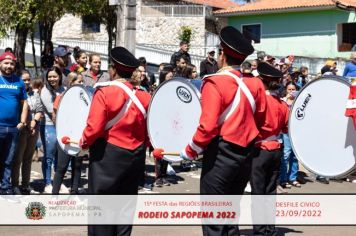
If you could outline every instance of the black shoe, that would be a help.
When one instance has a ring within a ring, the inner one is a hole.
[[[21,191],[23,195],[29,195],[33,192],[35,191],[31,188],[29,187],[25,187],[27,188],[21,188]]]
[[[338,183],[343,183],[344,181],[344,179],[331,179],[330,181]]]
[[[190,168],[193,172],[194,171],[198,170],[198,168],[196,164],[192,162],[190,166]]]
[[[1,189],[0,192],[1,195],[14,195],[14,194],[12,189],[8,189],[4,190],[6,189]]]
[[[166,179],[168,178],[164,178],[162,179],[163,181],[163,185],[166,186],[170,186],[170,182]]]
[[[163,187],[164,183],[163,178],[158,178],[155,182],[155,186],[159,187]]]
[[[150,184],[144,184],[143,189],[144,190],[148,191],[152,191],[153,186]]]
[[[14,187],[13,190],[13,194],[16,195],[22,195],[22,193],[19,187]]]
[[[180,167],[180,171],[183,172],[187,172],[191,170],[191,166],[190,163],[181,163]]]
[[[316,177],[316,181],[318,181],[320,183],[325,184],[329,184],[329,180],[327,178],[318,176]]]
[[[70,190],[70,195],[78,195],[79,193],[79,191],[77,190]]]

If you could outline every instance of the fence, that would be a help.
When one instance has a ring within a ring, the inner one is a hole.
[[[141,12],[142,16],[149,17],[204,17],[207,15],[211,15],[212,13],[211,8],[209,7],[204,6],[200,5],[166,5],[158,6],[160,5],[156,5],[154,6],[142,6],[141,8]]]
[[[55,42],[56,44],[61,45],[67,45],[71,47],[79,46],[82,49],[89,52],[93,52],[101,54],[101,56],[109,55],[108,54],[108,42],[106,41],[96,41],[90,40],[72,39],[56,39]]]
[[[176,45],[146,44],[136,44],[136,57],[145,56],[148,62],[156,64],[159,64],[163,62],[169,62],[172,54],[180,48]],[[54,46],[63,45],[67,45],[71,47],[79,46],[82,49],[89,52],[94,52],[100,54],[102,61],[102,68],[106,70],[108,68],[107,43],[106,41],[92,41],[69,39],[59,39],[54,42]],[[208,50],[214,50],[216,49],[215,45],[218,44],[219,40],[215,34],[207,34],[206,42],[207,42],[208,47],[192,45],[189,52],[191,56],[192,64],[196,65],[199,70],[200,61],[204,59]],[[315,75],[319,73],[321,68],[325,65],[326,58],[315,58],[295,56],[295,61],[293,66],[297,67],[304,66],[308,66],[310,75]],[[14,36],[0,39],[0,49],[14,46]],[[27,61],[32,61],[32,47],[31,40],[27,39],[26,47],[25,49]],[[340,58],[337,61],[338,74],[342,74],[344,68],[346,63],[346,59]],[[37,61],[39,66],[40,50],[39,39],[34,39]],[[248,61],[256,58],[256,53],[248,57]]]
[[[165,63],[169,63],[172,55],[176,50],[176,45],[173,51],[166,48],[156,48],[151,45],[141,44],[140,44],[136,46],[136,57],[138,57],[145,56],[148,61],[148,62],[156,64]],[[198,67],[197,68],[199,71],[200,62],[205,59],[205,57],[196,55],[191,55],[191,63]]]
[[[220,44],[220,39],[218,35],[210,32],[206,31],[205,35],[206,45],[208,47],[218,47],[216,46]]]

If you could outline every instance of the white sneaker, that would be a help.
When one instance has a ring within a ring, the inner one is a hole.
[[[48,194],[52,194],[52,190],[53,188],[51,184],[49,184],[45,186],[43,193]]]
[[[249,182],[248,182],[244,191],[244,192],[249,193],[251,193],[251,186]]]
[[[69,194],[69,190],[63,183],[60,188],[60,191],[58,192],[65,194]]]
[[[173,168],[170,163],[169,163],[167,167],[167,175],[173,176],[177,174],[176,173],[174,169]]]

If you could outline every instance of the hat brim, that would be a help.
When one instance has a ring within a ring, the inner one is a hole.
[[[246,57],[254,52],[254,49],[250,42],[242,35],[240,31],[231,26],[226,26],[228,27],[223,28],[220,33],[220,39],[222,43],[221,46],[223,46],[223,50],[225,51],[225,47],[234,52],[241,55],[242,56]]]
[[[257,70],[260,76],[263,78],[270,80],[277,80],[283,77],[283,73],[279,70],[275,68],[267,63],[263,62],[265,63],[260,63],[257,68]]]
[[[117,68],[118,68],[125,71],[134,71],[140,64],[138,60],[134,57],[134,55],[129,52],[126,48],[120,47],[116,47],[111,50],[111,60],[112,60],[114,64],[118,65]]]

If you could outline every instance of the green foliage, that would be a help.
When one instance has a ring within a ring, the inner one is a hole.
[[[76,1],[72,0],[0,0],[0,12],[2,13],[0,16],[0,20],[3,24],[0,24],[0,37],[5,36],[7,31],[15,29],[17,27],[24,29],[26,28],[31,31],[34,27],[37,22],[54,22],[64,15],[67,6]]]
[[[192,38],[194,33],[192,28],[189,26],[181,26],[180,29],[178,36],[179,40],[181,41],[185,41],[189,43],[190,43],[190,42]]]
[[[38,21],[38,16],[37,14],[39,6],[40,1],[34,0],[0,0],[0,21],[2,22],[0,25],[0,31],[2,36],[6,35],[6,30],[13,29],[17,27],[24,29],[25,28],[32,28],[33,24]]]
[[[55,22],[61,18],[66,13],[71,13],[75,15],[98,15],[101,19],[105,17],[108,9],[108,2],[104,0],[87,0],[83,1],[73,0],[0,0],[0,37],[5,36],[7,31],[15,29],[18,25],[21,28],[27,28],[31,30],[37,22]]]

